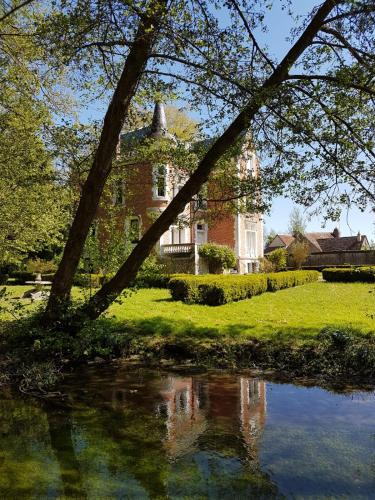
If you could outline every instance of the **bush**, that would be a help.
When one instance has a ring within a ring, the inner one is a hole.
[[[103,275],[99,274],[76,274],[73,281],[73,285],[86,288],[90,287],[96,288],[100,287],[103,281],[104,277]]]
[[[14,284],[17,285],[24,285],[26,281],[34,281],[35,279],[35,274],[30,272],[20,271],[18,271],[11,274],[11,278],[14,278]]]
[[[284,248],[279,248],[267,254],[266,258],[273,264],[275,272],[276,271],[281,271],[286,269],[287,265],[287,252]]]
[[[275,272],[276,269],[275,268],[274,264],[265,257],[264,257],[260,259],[260,261],[259,272],[264,273],[268,273]]]
[[[375,266],[370,267],[365,267],[343,268],[327,268],[322,270],[323,279],[329,282],[364,282],[371,283],[375,282]]]
[[[200,246],[198,252],[200,257],[204,258],[208,263],[210,271],[218,272],[224,268],[225,269],[235,268],[237,261],[234,251],[230,247],[223,245],[219,245],[212,243],[207,243]]]
[[[173,300],[180,300],[184,302],[191,303],[199,303],[200,301],[198,286],[203,280],[207,276],[183,275],[175,275],[169,280],[168,287],[170,290]]]
[[[266,291],[274,291],[316,281],[320,274],[316,271],[291,271],[289,272],[262,274],[252,274],[236,276],[228,275],[221,276],[213,275],[203,275],[199,276],[189,275],[182,275],[172,277],[169,282],[169,287],[173,300],[179,300],[189,303],[197,303],[215,306],[235,301],[243,300],[262,293]]]
[[[289,271],[277,273],[271,273],[267,275],[268,283],[268,291],[275,291],[296,286],[313,282],[318,280],[319,276],[319,271],[307,271]]]
[[[253,274],[255,275],[237,276],[225,276],[225,279],[209,282],[204,282],[198,285],[199,297],[201,303],[212,306],[217,306],[236,301],[247,299],[265,292],[267,289],[267,276],[260,274]]]
[[[0,274],[0,285],[6,285],[7,282],[9,278],[9,275],[7,274]]]
[[[135,281],[135,285],[140,288],[165,288],[168,286],[169,276],[165,274],[165,265],[158,263],[155,256],[150,256],[145,260],[140,269],[138,273]]]
[[[291,261],[294,267],[298,269],[301,269],[303,264],[309,256],[310,252],[309,246],[307,242],[303,241],[295,241],[297,242],[293,243],[289,251],[290,253]]]
[[[47,274],[53,274],[57,270],[57,266],[55,262],[51,260],[50,261],[37,258],[38,259],[29,260],[26,265],[26,271],[34,274],[41,273],[42,275]]]

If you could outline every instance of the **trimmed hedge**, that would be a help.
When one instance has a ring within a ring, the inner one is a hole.
[[[173,300],[180,300],[187,303],[196,303],[215,306],[235,301],[243,300],[262,293],[266,291],[274,291],[312,282],[317,280],[320,274],[316,271],[292,271],[287,272],[264,274],[253,274],[236,276],[230,275],[202,275],[198,276],[190,275],[182,275],[172,277],[169,282],[169,287]]]
[[[327,268],[322,270],[323,279],[329,282],[358,282],[375,283],[375,266],[371,267],[366,267],[344,268]]]
[[[311,271],[303,270],[301,271],[289,271],[277,273],[271,273],[267,274],[268,284],[268,291],[277,291],[283,289],[305,284],[313,282],[318,280],[319,276],[319,271]]]
[[[208,282],[204,282],[198,286],[199,296],[200,302],[207,305],[216,306],[225,304],[230,302],[242,300],[258,295],[267,291],[267,279],[266,275],[256,274],[249,276],[227,276],[224,280]]]

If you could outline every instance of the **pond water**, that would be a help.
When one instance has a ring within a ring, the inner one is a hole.
[[[246,375],[211,372],[193,375],[136,368],[120,368],[100,366],[83,372],[64,382],[65,402],[58,404],[21,397],[7,392],[0,393],[0,498],[90,498],[95,499],[118,498],[224,499],[275,498],[375,498],[375,392],[357,392],[337,394],[318,388],[272,383]]]

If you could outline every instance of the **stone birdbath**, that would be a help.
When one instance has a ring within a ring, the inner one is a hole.
[[[27,291],[23,294],[23,298],[31,298],[31,301],[42,300],[49,296],[49,292],[43,289],[44,287],[49,286],[53,283],[50,281],[46,281],[42,280],[42,277],[40,273],[38,273],[34,281],[26,281],[25,284],[30,285],[34,285],[33,289]]]

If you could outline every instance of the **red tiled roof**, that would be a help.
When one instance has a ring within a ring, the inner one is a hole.
[[[278,234],[277,236],[283,241],[286,246],[288,246],[294,241],[295,237],[289,234]]]
[[[316,248],[316,252],[328,252],[356,250],[361,250],[367,241],[367,237],[364,235],[361,236],[359,241],[357,236],[335,237],[332,233],[326,232],[315,232],[313,233],[305,233],[303,236]],[[278,234],[278,236],[287,248],[296,238],[290,234]],[[269,253],[274,250],[282,246],[268,246],[264,250],[265,254]]]

